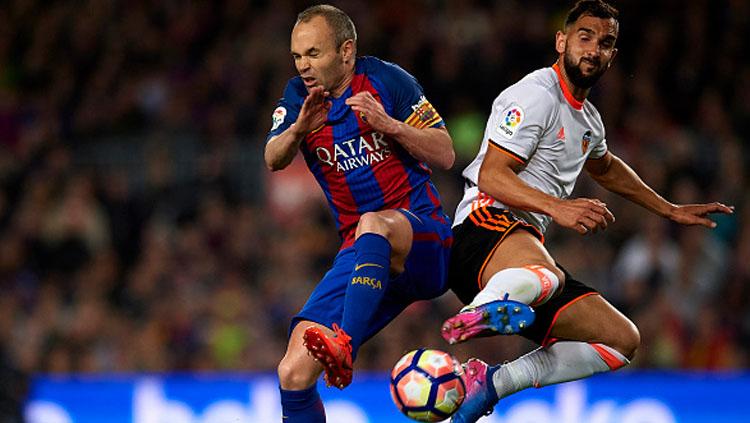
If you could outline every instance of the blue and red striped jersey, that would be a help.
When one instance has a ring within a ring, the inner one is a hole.
[[[342,96],[330,99],[332,103],[326,124],[306,137],[300,147],[308,167],[319,183],[328,201],[345,249],[353,243],[356,226],[362,214],[373,211],[401,208],[447,220],[442,210],[438,192],[430,180],[431,171],[426,164],[412,157],[398,142],[375,131],[345,103],[346,99],[362,91],[368,91],[379,101],[390,116],[419,128],[444,126],[444,122],[433,106],[428,102],[415,78],[397,65],[372,57],[357,57],[353,81]],[[288,81],[284,94],[273,113],[273,124],[266,141],[280,134],[295,122],[308,91],[299,76]]]

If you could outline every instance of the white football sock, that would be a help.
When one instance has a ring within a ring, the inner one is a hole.
[[[518,301],[533,306],[541,305],[550,299],[559,287],[559,278],[552,272],[541,265],[529,265],[522,268],[508,268],[495,273],[490,279],[487,284],[476,296],[468,307],[475,307],[489,302],[503,299],[507,293],[509,295],[508,299]]]
[[[548,347],[535,350],[509,363],[504,364],[493,374],[493,380],[499,399],[519,391],[533,386],[540,387],[585,378],[597,373],[615,370],[625,365],[629,364],[629,360],[613,348],[602,344],[571,341],[560,341]]]

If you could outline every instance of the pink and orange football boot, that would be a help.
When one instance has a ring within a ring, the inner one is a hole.
[[[495,388],[493,381],[493,374],[500,366],[495,366],[491,367],[481,360],[472,358],[467,361],[463,366],[464,370],[463,378],[466,389],[466,395],[464,401],[455,414],[452,416],[451,423],[474,423],[482,417],[491,414],[499,400]]]
[[[442,326],[441,335],[449,344],[456,344],[473,338],[500,334],[505,335],[517,334],[532,324],[535,319],[535,313],[531,307],[518,301],[508,300],[506,295],[506,299],[494,301],[474,307],[466,307],[456,315],[446,320]]]

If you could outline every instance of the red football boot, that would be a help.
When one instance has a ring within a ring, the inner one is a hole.
[[[334,322],[332,328],[334,332],[335,336],[331,337],[325,332],[318,327],[312,326],[306,329],[303,337],[305,346],[314,359],[324,366],[325,374],[324,379],[328,386],[334,386],[342,390],[351,383],[353,367],[352,360],[352,348],[350,344],[351,337]]]

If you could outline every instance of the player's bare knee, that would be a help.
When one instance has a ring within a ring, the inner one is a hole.
[[[617,328],[617,335],[615,341],[610,346],[615,349],[631,361],[635,356],[636,352],[640,345],[641,340],[639,331],[635,325],[628,319],[625,326]]]
[[[377,213],[369,212],[362,215],[357,226],[357,236],[366,233],[373,233],[378,234],[390,240],[391,232],[391,227],[387,223],[384,218]]]
[[[287,390],[300,390],[305,389],[311,386],[316,382],[317,374],[309,371],[303,366],[296,365],[291,360],[286,357],[284,357],[279,364],[277,370],[281,388]]]
[[[637,350],[640,346],[641,339],[639,330],[637,328],[632,322],[629,322],[628,329],[624,331],[623,338],[623,344],[621,353],[631,360],[634,358]]]

